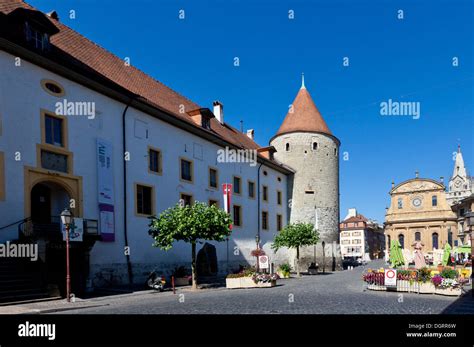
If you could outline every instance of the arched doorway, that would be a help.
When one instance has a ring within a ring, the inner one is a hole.
[[[31,191],[31,218],[33,223],[38,224],[54,224],[59,223],[59,217],[63,209],[70,206],[70,195],[62,185],[54,182],[42,182],[36,184]]]
[[[40,257],[42,261],[42,276],[46,284],[55,295],[66,296],[66,246],[61,229],[60,218],[61,212],[66,208],[71,207],[71,199],[75,198],[69,192],[67,187],[58,182],[48,180],[37,183],[32,187],[30,195],[30,206],[32,230],[32,237],[40,246]],[[70,256],[71,290],[75,295],[80,296],[84,293],[88,270],[88,250],[83,242],[70,242]],[[76,214],[75,209],[71,208],[73,213],[76,217],[81,217]]]

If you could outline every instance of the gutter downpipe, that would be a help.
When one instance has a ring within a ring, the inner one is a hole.
[[[124,228],[124,239],[126,252],[125,252],[127,264],[127,268],[129,281],[129,287],[133,286],[133,277],[132,266],[130,258],[129,246],[128,241],[128,230],[127,225],[128,221],[127,214],[128,213],[127,206],[127,160],[125,160],[126,144],[126,126],[125,117],[130,105],[136,96],[133,96],[127,104],[122,114],[122,127],[123,159],[123,198],[124,214],[123,218]]]
[[[257,249],[259,247],[260,237],[260,225],[261,221],[260,210],[260,170],[263,164],[264,163],[261,163],[258,168],[257,181],[257,225],[258,227],[256,236],[258,241],[257,245]]]

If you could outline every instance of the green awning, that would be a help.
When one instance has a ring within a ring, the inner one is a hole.
[[[471,246],[467,245],[462,245],[464,246],[455,247],[454,249],[454,253],[464,253],[468,254],[472,252]]]

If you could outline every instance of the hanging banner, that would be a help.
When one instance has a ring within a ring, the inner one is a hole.
[[[230,213],[231,200],[232,196],[232,184],[223,183],[222,186],[224,201],[224,208],[225,212]]]
[[[109,205],[105,204],[99,204],[100,217],[100,221],[101,241],[110,242],[115,241],[114,224],[114,206]]]
[[[71,226],[70,225],[69,236],[69,241],[74,242],[79,242],[83,241],[84,225],[83,219],[81,218],[73,218],[73,222]],[[61,229],[63,237],[63,241],[66,241],[66,226],[61,222]]]
[[[112,145],[106,141],[97,138],[97,156],[98,178],[98,196],[99,204],[105,204],[114,205],[113,175],[112,162]]]
[[[101,139],[97,139],[97,162],[98,194],[99,212],[100,232],[102,237],[102,241],[110,242],[115,240],[114,206],[114,183],[112,161],[112,145],[108,142]]]
[[[229,184],[225,183],[223,185],[222,183],[223,197],[224,208],[225,212],[230,214],[231,207],[232,189],[232,184]],[[232,229],[232,225],[231,223],[229,227],[231,231]]]

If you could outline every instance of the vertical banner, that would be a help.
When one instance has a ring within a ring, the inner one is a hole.
[[[222,183],[223,197],[224,208],[225,212],[230,214],[231,207],[232,189],[232,184],[229,184],[225,183],[223,185]],[[231,223],[230,228],[232,231],[232,225]]]
[[[98,186],[98,196],[100,219],[100,232],[102,237],[102,241],[106,241],[110,242],[115,240],[114,217],[114,184],[112,162],[112,145],[105,140],[97,139],[97,164],[98,172],[97,170]]]

